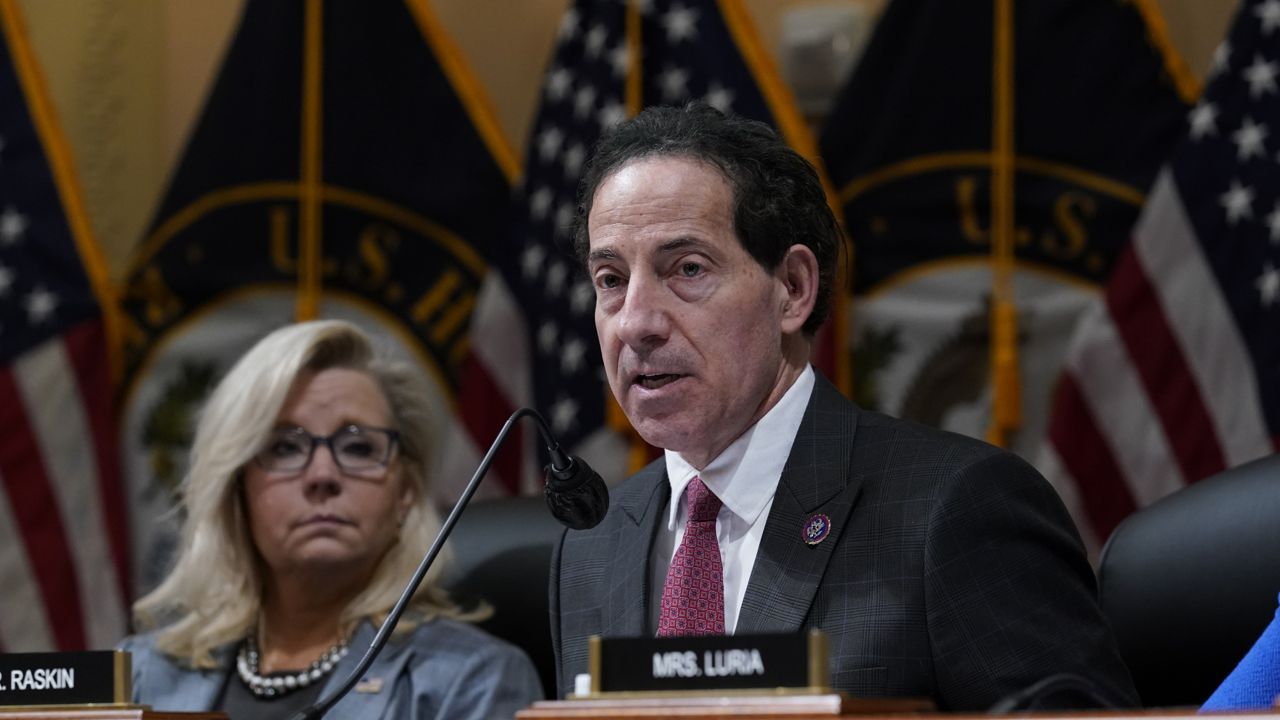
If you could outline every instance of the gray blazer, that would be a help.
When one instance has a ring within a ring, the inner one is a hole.
[[[976,440],[858,409],[819,375],[782,474],[741,609],[736,634],[823,629],[830,639],[832,687],[861,696],[929,696],[944,710],[977,711],[1048,676],[1067,672],[1094,682],[1118,704],[1137,704],[1136,693],[1097,603],[1095,580],[1074,527],[1053,488],[1031,467],[1016,456]],[[637,636],[653,634],[648,619],[650,550],[671,492],[661,459],[614,489],[607,517],[594,530],[565,532],[553,555],[550,612],[560,694],[570,692],[575,674],[587,671],[587,636]],[[817,512],[830,517],[831,535],[814,547],[802,541],[802,526]]]
[[[328,717],[358,720],[447,718],[484,720],[509,717],[542,697],[541,683],[529,659],[520,650],[469,625],[446,619],[437,619],[419,626],[408,636],[390,641],[364,677],[383,681],[376,692],[353,690],[328,713]],[[119,648],[132,652],[133,701],[161,711],[210,711],[217,701],[234,663],[235,645],[224,646],[215,653],[220,667],[209,670],[196,670],[155,649],[153,633],[127,638]],[[342,682],[355,667],[374,636],[375,628],[367,622],[360,624],[350,643],[351,652],[339,662],[320,695],[324,696]]]

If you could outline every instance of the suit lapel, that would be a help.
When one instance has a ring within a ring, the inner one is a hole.
[[[236,644],[232,643],[212,652],[218,667],[211,669],[194,669],[180,662],[160,662],[149,665],[149,672],[145,679],[146,689],[142,694],[151,699],[150,705],[176,711],[191,712],[204,712],[213,709],[220,696],[224,683],[228,681],[228,669],[231,665]]]
[[[618,494],[617,505],[623,512],[617,532],[617,550],[604,573],[603,635],[613,637],[636,637],[646,634],[646,625],[649,614],[649,563],[653,541],[670,494],[670,487],[665,470],[665,463],[661,458],[645,468],[627,483],[626,491]]]
[[[389,642],[354,688],[334,706],[327,715],[336,718],[354,717],[369,718],[387,717],[386,709],[394,692],[394,683],[413,654],[413,644],[408,642],[400,644]],[[327,696],[337,688],[353,672],[372,642],[376,631],[371,623],[363,621],[357,627],[348,645],[350,650],[330,675],[318,699]]]
[[[750,578],[735,633],[786,632],[801,629],[832,554],[839,542],[860,487],[850,468],[858,410],[819,374],[779,483]],[[827,516],[831,524],[830,535],[814,546],[805,544],[802,533],[809,519],[820,513]]]

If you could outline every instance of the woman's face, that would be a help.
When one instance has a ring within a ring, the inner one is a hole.
[[[317,442],[307,465],[298,471],[271,471],[255,459],[244,468],[244,489],[253,543],[276,576],[322,572],[332,581],[344,576],[366,580],[395,538],[414,499],[413,484],[404,477],[398,451],[392,451],[387,466],[354,472],[345,471],[335,461],[333,447]],[[277,419],[276,430],[295,429],[288,441],[262,439],[267,454],[279,457],[306,450],[308,439],[304,433],[325,438],[351,425],[367,428],[392,428],[391,409],[375,380],[363,371],[335,368],[314,372],[302,372],[296,380]],[[358,442],[341,450],[344,457],[368,455],[368,446]]]

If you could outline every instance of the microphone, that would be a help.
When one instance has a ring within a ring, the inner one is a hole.
[[[335,691],[291,716],[290,720],[309,720],[320,718],[351,691],[383,648],[410,601],[479,485],[516,422],[523,417],[533,417],[552,462],[544,469],[546,476],[546,498],[549,509],[559,521],[573,529],[589,529],[602,520],[608,508],[608,490],[600,475],[580,458],[569,456],[561,450],[544,418],[531,408],[521,408],[513,413],[506,421],[442,525],[441,529],[398,600],[377,632],[367,651],[354,670]]]
[[[579,530],[592,528],[601,521],[607,512],[609,500],[608,489],[600,475],[584,462],[564,454],[544,430],[543,437],[553,461],[546,467],[546,481],[544,491],[548,507],[552,515],[563,524],[572,529]]]

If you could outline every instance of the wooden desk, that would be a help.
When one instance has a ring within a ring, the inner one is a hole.
[[[0,707],[0,720],[227,720],[227,716],[222,712],[202,713],[189,713],[154,711],[142,706],[52,706],[48,707]]]
[[[796,695],[738,695],[724,696],[706,695],[652,698],[648,697],[542,701],[517,714],[517,720],[572,718],[593,718],[601,720],[645,718],[785,718],[790,720],[825,719],[839,717],[931,712],[935,708],[931,701],[923,699],[853,698],[835,693]]]
[[[921,708],[920,700],[855,699],[831,695],[736,697],[701,697],[642,699],[542,701],[517,714],[517,720],[545,720],[591,718],[602,720],[634,720],[638,718],[680,718],[684,720],[710,720],[731,717],[741,720],[827,720],[856,717],[860,720],[992,720],[993,716],[973,713],[961,714],[940,713]],[[1015,713],[1006,717],[1043,720],[1205,720],[1215,715],[1198,715],[1195,708],[1173,708],[1169,709],[1139,709],[1127,711],[1094,711],[1043,713]],[[1221,714],[1225,720],[1280,720],[1280,708],[1269,711],[1252,711]]]

